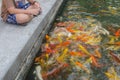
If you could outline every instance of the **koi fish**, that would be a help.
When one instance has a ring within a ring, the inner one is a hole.
[[[84,42],[86,42],[93,37],[85,33],[83,33],[75,38],[77,39],[75,40],[80,40]]]
[[[113,26],[112,25],[108,25],[107,27],[107,31],[108,30],[113,33],[115,33],[115,30]]]
[[[60,62],[64,62],[64,58],[65,58],[68,51],[68,48],[66,48],[66,50],[65,48],[63,52],[58,58],[57,56],[57,61]]]
[[[107,43],[114,43],[116,39],[116,37],[115,36],[111,36],[110,34],[109,38],[110,36],[110,41]]]
[[[55,75],[61,71],[61,69],[63,69],[69,66],[67,65],[69,64],[64,63],[62,64],[61,64],[56,68],[55,68],[52,70],[46,73],[42,74],[42,78],[45,79],[49,76],[54,75]]]
[[[113,45],[120,46],[120,42],[116,42],[112,43],[107,43],[107,45]]]
[[[75,64],[84,70],[88,73],[90,73],[90,71],[83,65],[79,62],[75,62]]]
[[[65,27],[66,25],[66,23],[64,22],[61,22],[57,23],[57,26],[61,27]]]
[[[45,35],[46,40],[49,40],[51,38],[47,35]]]
[[[98,62],[96,58],[92,55],[91,56],[92,64],[97,67],[101,67],[101,66]]]
[[[58,42],[62,42],[62,40],[60,36],[59,36],[56,38],[60,41]]]
[[[69,32],[74,33],[75,33],[75,30],[72,29],[68,27],[69,28],[66,28]]]
[[[61,47],[64,46],[68,46],[70,43],[70,41],[66,41],[61,43]]]
[[[35,62],[39,62],[41,58],[40,57],[36,57],[38,58],[35,58]]]
[[[95,51],[96,56],[99,58],[101,58],[102,57],[100,52],[99,52],[97,48]]]
[[[76,52],[73,51],[69,53],[73,56],[75,56],[86,57],[84,56],[86,55],[81,52]]]
[[[55,50],[51,49],[54,47],[51,48],[51,45],[49,44],[45,44],[45,45],[42,50],[43,52],[50,53],[55,53]]]
[[[119,29],[115,32],[115,36],[118,37],[120,36],[120,29]]]
[[[86,36],[88,35],[86,34],[81,34],[81,35],[76,37],[77,40],[80,40]]]
[[[39,72],[41,72],[41,68],[39,64],[38,66],[35,67],[36,76],[38,79],[39,80],[43,80],[42,77],[41,73]]]
[[[92,62],[92,58],[91,57],[87,59],[84,63],[84,64],[91,63]]]
[[[120,46],[120,42],[116,42],[113,44]]]
[[[99,36],[98,37],[94,38],[96,37],[91,37],[90,40],[89,40],[85,43],[92,45],[100,44],[98,43],[100,42],[102,38]]]
[[[90,55],[90,53],[86,50],[88,49],[84,49],[86,48],[81,45],[79,43],[78,46],[80,49],[81,50],[88,55]]]
[[[112,59],[118,63],[120,63],[120,58],[111,51],[109,54],[111,55]]]
[[[117,8],[110,6],[108,6],[108,9],[110,13],[114,15],[118,13]]]
[[[73,56],[76,56],[77,54],[77,53],[72,51],[72,52],[69,53]]]
[[[70,45],[71,42],[69,41],[64,41],[66,42],[62,42],[55,47],[58,48],[65,47],[69,45]]]
[[[111,74],[107,72],[105,72],[105,75],[109,78],[113,78],[115,77]]]
[[[57,45],[58,44],[49,44],[49,46],[51,49],[55,49]]]
[[[47,47],[45,51],[47,53],[53,53],[53,50],[49,47]]]
[[[114,68],[115,67],[111,67],[106,73],[105,71],[105,74],[108,78],[110,80],[120,80],[120,77],[116,72]]]

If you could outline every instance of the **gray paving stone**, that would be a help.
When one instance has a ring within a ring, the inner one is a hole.
[[[10,24],[3,23],[1,19],[0,24],[0,80],[15,80],[16,77],[20,77],[18,75],[21,70],[21,67],[23,70],[26,69],[26,66],[23,68],[24,65],[28,62],[29,62],[28,66],[32,61],[31,60],[33,59],[32,56],[33,53],[35,55],[38,50],[35,49],[40,45],[36,45],[38,44],[39,41],[36,39],[42,39],[41,34],[45,34],[44,28],[46,31],[45,27],[49,28],[49,26],[48,26],[53,19],[55,14],[63,0],[37,0],[40,2],[42,9],[42,14],[34,18],[30,23],[25,26],[18,26]],[[28,56],[32,57],[29,60]],[[31,52],[33,48],[34,50],[35,51]],[[38,42],[36,42],[37,40]],[[16,79],[18,80],[18,78]]]

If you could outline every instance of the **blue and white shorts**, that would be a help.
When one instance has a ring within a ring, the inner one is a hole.
[[[6,22],[13,24],[18,24],[16,20],[16,15],[14,14],[9,14],[6,20]],[[27,3],[25,4],[21,1],[16,2],[18,3],[18,4],[17,8],[22,9],[27,9],[30,5],[30,3]]]

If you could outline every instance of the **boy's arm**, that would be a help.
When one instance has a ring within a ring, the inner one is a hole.
[[[37,15],[39,13],[39,9],[30,9],[26,10],[22,9],[18,9],[14,7],[9,7],[11,8],[8,8],[9,13],[12,14],[24,14]]]
[[[24,14],[37,15],[39,13],[39,9],[25,9],[27,10],[21,9],[17,9],[14,4],[12,0],[5,0],[5,5],[7,9],[10,14]]]
[[[18,9],[14,7],[10,7],[9,9],[8,7],[8,12],[11,14],[30,14],[30,11],[29,10],[19,9]]]
[[[37,1],[34,0],[26,0],[32,4],[33,4]]]
[[[21,13],[30,14],[30,11],[28,10],[24,10],[15,8],[15,4],[14,4],[13,0],[4,0],[4,3],[7,9],[10,14],[20,14]]]

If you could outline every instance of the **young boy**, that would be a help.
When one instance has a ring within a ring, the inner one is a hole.
[[[1,16],[3,20],[3,21],[14,24],[23,24],[28,22],[34,17],[32,16],[37,16],[41,11],[40,5],[37,1],[33,0],[27,0],[28,2],[29,3],[24,3],[27,1],[23,0],[2,0],[2,2],[1,13],[2,11]]]

